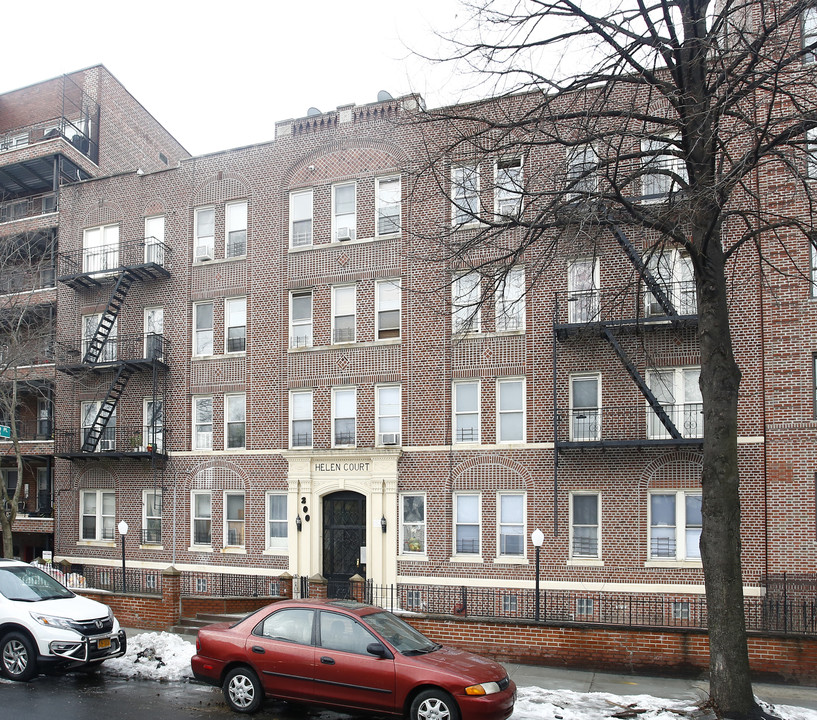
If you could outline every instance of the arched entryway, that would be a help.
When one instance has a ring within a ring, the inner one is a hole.
[[[366,578],[365,557],[361,557],[362,548],[366,547],[366,499],[364,495],[350,491],[342,491],[323,496],[323,575],[328,581],[328,597],[349,597],[349,578],[356,574]]]

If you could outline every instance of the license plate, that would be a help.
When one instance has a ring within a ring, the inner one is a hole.
[[[98,649],[108,649],[111,645],[111,638],[102,638],[97,641],[97,645]]]

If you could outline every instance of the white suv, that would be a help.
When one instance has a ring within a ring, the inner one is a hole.
[[[0,671],[11,680],[27,681],[39,672],[49,669],[69,669],[97,664],[106,659],[123,655],[126,649],[126,637],[109,608],[101,603],[76,595],[49,575],[31,565],[18,561],[0,558]]]

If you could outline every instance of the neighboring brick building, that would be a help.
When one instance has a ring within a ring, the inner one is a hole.
[[[60,188],[55,417],[56,555],[77,564],[117,567],[121,556],[116,524],[127,520],[125,547],[129,566],[226,575],[326,577],[335,595],[355,572],[380,585],[412,586],[402,603],[423,608],[427,585],[533,588],[533,529],[544,531],[541,574],[543,588],[651,593],[686,597],[704,592],[697,542],[700,526],[701,419],[694,286],[686,260],[674,252],[655,259],[658,282],[673,310],[640,283],[613,236],[561,256],[526,293],[531,276],[522,263],[476,316],[465,307],[477,288],[471,276],[428,260],[440,225],[471,234],[474,225],[446,198],[452,187],[463,205],[501,214],[515,211],[504,180],[566,165],[552,150],[451,165],[451,185],[441,191],[421,169],[421,130],[410,121],[421,99],[408,96],[277,123],[273,142],[192,158],[177,150],[168,166],[133,162],[129,170]],[[816,558],[813,357],[817,350],[809,282],[802,277],[777,287],[763,286],[750,249],[736,260],[733,318],[737,357],[742,373],[740,451],[746,592],[758,593],[761,576],[783,570],[814,571]],[[659,420],[625,367],[640,374],[667,414]],[[809,248],[789,248],[802,267],[809,267]],[[644,253],[656,239],[640,235],[628,240]],[[579,602],[572,613],[592,615],[594,606]],[[615,344],[604,334],[615,325]]]

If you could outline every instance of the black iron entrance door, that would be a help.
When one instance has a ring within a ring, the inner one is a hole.
[[[342,491],[323,497],[323,574],[328,582],[328,598],[346,598],[350,597],[348,580],[357,573],[365,578],[365,566],[361,557],[361,548],[366,545],[366,520],[365,496],[349,491]]]

